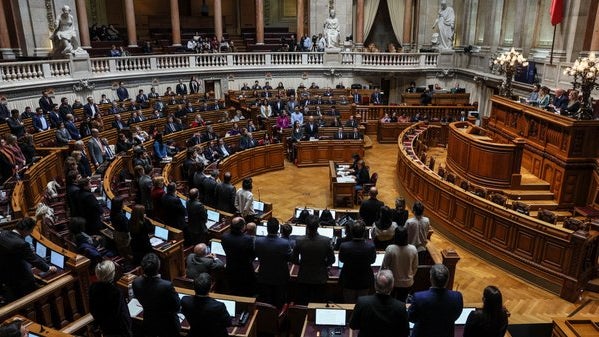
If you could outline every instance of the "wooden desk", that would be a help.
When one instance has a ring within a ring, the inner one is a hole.
[[[324,303],[308,303],[308,311],[304,323],[301,335],[303,337],[315,337],[319,336],[328,337],[328,331],[323,331],[330,327],[323,327],[315,325],[315,313],[316,309],[341,309],[346,310],[346,327],[342,327],[342,334],[334,335],[341,337],[352,337],[358,335],[358,330],[353,330],[348,327],[352,314],[353,314],[354,304],[334,304],[332,305]]]
[[[578,337],[582,336],[591,337],[595,337],[599,336],[599,320],[595,319],[583,318],[579,318],[575,317],[555,318],[553,320],[553,327],[551,337]]]
[[[215,299],[227,300],[236,302],[236,318],[243,312],[246,311],[251,314],[247,322],[244,326],[233,326],[227,328],[229,336],[248,337],[255,337],[257,334],[256,320],[258,312],[256,308],[256,298],[244,297],[215,293],[210,293],[209,296]],[[195,292],[190,289],[176,287],[175,289],[181,299],[183,296],[194,296]],[[190,326],[186,319],[181,320],[181,329],[185,332],[189,332]],[[143,321],[143,310],[139,313],[132,317],[134,320]]]
[[[431,105],[465,105],[469,104],[470,98],[470,93],[433,93]],[[401,93],[401,99],[402,103],[409,105],[420,105],[422,93]]]
[[[37,323],[23,316],[19,315],[16,315],[4,321],[4,324],[8,324],[15,321],[22,321],[21,325],[25,327],[30,332],[29,336],[37,336],[60,337],[68,337],[72,335],[58,331],[46,326]]]
[[[337,169],[337,165],[349,165],[351,168],[351,163],[340,163],[332,161],[329,161],[330,185],[330,190],[333,202],[333,207],[352,207],[356,196],[356,192],[355,188],[356,184],[355,180],[352,182],[338,182]]]
[[[357,154],[363,157],[364,155],[364,140],[318,140],[316,141],[302,141],[294,143],[297,153],[297,166],[326,166],[331,161],[342,161],[346,162],[352,160],[352,155]]]

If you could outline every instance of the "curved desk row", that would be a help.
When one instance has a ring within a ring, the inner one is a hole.
[[[599,233],[592,231],[588,233],[576,232],[552,225],[495,204],[468,192],[457,186],[443,180],[414,155],[412,147],[418,137],[423,137],[428,129],[422,122],[404,130],[398,141],[398,161],[397,165],[399,181],[410,197],[420,200],[427,205],[428,211],[434,221],[435,228],[481,257],[511,271],[532,283],[553,292],[570,301],[575,301],[588,280],[594,278],[594,268],[596,263]]]

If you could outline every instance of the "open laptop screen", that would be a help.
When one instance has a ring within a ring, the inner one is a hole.
[[[259,201],[253,201],[253,209],[257,211],[263,212],[264,210],[264,203]]]
[[[207,219],[210,221],[219,222],[220,218],[220,213],[216,212],[218,211],[211,210],[207,210]]]
[[[37,242],[35,246],[35,251],[38,256],[42,258],[46,258],[47,256],[47,247],[42,244],[43,243]]]
[[[222,245],[221,242],[215,241],[211,241],[211,252],[216,255],[226,256],[226,254]]]
[[[346,326],[346,310],[340,309],[315,309],[315,325],[325,325],[342,326]]]
[[[65,269],[64,268],[65,257],[59,253],[52,250],[50,252],[50,263],[61,269]]]
[[[231,317],[235,317],[236,311],[236,302],[231,300],[218,299],[214,299],[224,304],[227,310],[227,311]]]
[[[169,240],[168,239],[168,229],[167,229],[163,227],[155,226],[154,232],[154,236],[155,236],[165,241]]]

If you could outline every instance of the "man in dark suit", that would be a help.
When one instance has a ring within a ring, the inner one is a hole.
[[[61,103],[57,110],[53,106],[53,110],[57,111],[60,117],[63,121],[65,121],[68,114],[73,114],[73,110],[71,106],[68,102],[68,98],[65,97],[61,98]]]
[[[363,139],[363,137],[361,133],[359,131],[357,127],[354,127],[351,133],[350,132],[347,136],[348,139],[352,139],[356,140]]]
[[[201,199],[203,203],[210,207],[214,207],[216,203],[215,195],[215,191],[217,186],[218,171],[213,169],[210,173],[210,176],[206,177],[202,182],[201,189],[203,193]]]
[[[0,96],[0,123],[5,123],[7,118],[10,117],[10,113],[9,109],[7,105],[7,101],[6,97],[2,96],[1,98]]]
[[[143,108],[147,108],[149,105],[149,100],[148,96],[144,93],[143,89],[141,89],[138,91],[138,95],[136,97],[136,103],[140,105]]]
[[[50,266],[40,257],[34,254],[32,248],[24,239],[26,236],[30,235],[36,225],[36,221],[32,218],[24,218],[17,223],[15,229],[11,230],[0,230],[0,282],[5,284],[8,291],[7,298],[8,301],[15,300],[37,289],[31,267],[33,266],[44,272],[56,272],[56,267]]]
[[[337,132],[334,135],[334,139],[339,140],[345,139],[346,137],[346,136],[344,132],[343,127],[339,127]]]
[[[318,138],[318,124],[314,121],[314,117],[310,116],[308,120],[308,123],[304,126],[305,130],[305,135],[309,138]]]
[[[14,109],[12,110],[11,111],[11,117],[10,117],[6,120],[9,127],[11,133],[19,138],[23,137],[25,135],[26,131],[24,124],[20,117],[20,113],[18,109]]]
[[[123,128],[127,127],[127,125],[126,123],[122,121],[122,116],[121,118],[120,114],[115,114],[114,117],[114,121],[111,123],[113,128],[114,128],[118,131],[122,130]]]
[[[339,278],[339,282],[343,289],[343,295],[345,303],[355,303],[358,297],[367,295],[374,281],[371,264],[376,260],[376,249],[372,241],[364,241],[365,227],[361,221],[355,221],[349,227],[351,234],[352,240],[341,243],[339,250],[339,260],[343,265]]]
[[[44,116],[43,117],[43,112],[42,108],[36,108],[36,113],[33,118],[33,126],[36,132],[39,132],[47,130],[51,127],[50,126],[48,122]]]
[[[430,276],[431,288],[428,290],[414,293],[412,299],[408,314],[409,321],[414,323],[412,337],[437,336],[454,336],[454,322],[461,314],[463,307],[463,300],[461,292],[445,289],[449,278],[449,272],[446,266],[442,264],[435,264],[430,271]]]
[[[189,192],[186,208],[187,208],[188,222],[187,230],[188,234],[186,240],[186,246],[193,245],[203,242],[207,242],[207,238],[208,230],[206,226],[207,218],[207,212],[203,204],[198,200],[199,192],[197,188],[191,188]]]
[[[272,103],[272,109],[273,113],[275,116],[279,116],[281,113],[281,112],[285,110],[286,103],[284,102],[279,98],[278,97],[276,101]]]
[[[224,140],[224,138],[220,138],[218,142],[218,151],[220,155],[221,158],[224,158],[230,156],[232,153],[233,155],[233,148],[232,150]]]
[[[361,104],[362,98],[361,94],[359,94],[357,89],[354,89],[352,95],[352,103],[359,104]]]
[[[165,224],[172,227],[183,230],[186,226],[185,219],[186,214],[186,210],[181,200],[177,195],[176,187],[176,183],[172,182],[167,185],[166,192],[161,199],[165,214],[170,215],[164,219]]]
[[[119,86],[116,91],[119,99],[119,101],[123,101],[129,99],[129,95],[128,90],[124,87],[124,83],[123,82],[119,82]]]
[[[380,213],[380,208],[385,205],[383,202],[377,199],[378,191],[376,187],[371,187],[369,193],[369,199],[363,201],[360,207],[359,213],[360,217],[365,221],[366,226],[372,226],[374,222],[378,220]]]
[[[188,337],[208,336],[215,337],[228,337],[227,327],[231,326],[232,320],[224,304],[208,296],[212,283],[212,279],[208,273],[201,273],[194,281],[194,286],[195,296],[184,296],[181,301],[181,311],[185,316],[190,326]]]
[[[360,330],[358,337],[409,337],[409,322],[404,303],[395,299],[390,296],[394,282],[393,273],[389,270],[380,270],[376,277],[375,287],[376,295],[360,297],[355,306],[350,322],[350,328],[356,330]]]
[[[90,234],[97,234],[103,226],[101,220],[104,210],[96,198],[96,196],[91,191],[92,186],[89,178],[83,178],[78,181],[79,191],[77,196],[78,210],[79,213],[86,221],[85,233]]]
[[[256,284],[253,262],[255,257],[254,246],[254,241],[252,237],[243,233],[245,226],[245,220],[241,217],[236,217],[231,220],[230,232],[223,235],[222,240],[222,245],[227,257],[226,270],[226,274],[232,295],[247,296],[255,296],[255,282]]]
[[[89,96],[88,98],[87,96],[87,103],[83,106],[84,113],[88,116],[93,119],[97,116],[96,115],[100,114],[100,109],[98,105],[94,103],[94,101],[93,97]]]
[[[371,103],[377,105],[383,104],[382,103],[382,95],[379,89],[378,88],[372,93],[371,98]]]
[[[568,103],[568,96],[563,89],[559,88],[558,87],[555,91],[555,96],[552,103],[548,106],[555,108],[553,109],[567,109]]]
[[[179,318],[177,314],[180,307],[180,300],[171,282],[160,278],[159,274],[160,266],[160,259],[153,253],[149,253],[143,257],[141,264],[143,275],[135,279],[132,285],[133,291],[135,296],[143,307],[143,318],[142,329],[145,336],[153,336],[166,337],[179,336],[180,326]]]
[[[189,84],[190,93],[193,94],[198,93],[199,91],[200,85],[198,81],[196,80],[195,76],[191,76],[191,78]]]
[[[310,302],[323,302],[327,299],[324,298],[326,283],[328,279],[328,269],[335,261],[335,257],[331,243],[329,238],[318,234],[319,218],[315,215],[310,215],[306,221],[306,235],[297,239],[291,258],[291,262],[299,266],[297,281],[298,293],[296,303],[304,305]]]
[[[187,95],[187,87],[185,83],[184,84],[182,79],[179,79],[179,82],[176,87],[176,94],[179,95]]]
[[[39,100],[39,107],[41,107],[42,108],[44,113],[47,113],[53,109],[54,104],[51,97],[49,93],[46,89],[42,92],[42,96]]]
[[[249,149],[257,146],[257,143],[253,136],[251,132],[247,132],[246,135],[242,136],[240,140],[240,144],[239,148],[242,150]]]
[[[289,271],[288,264],[291,254],[291,248],[288,240],[278,237],[279,225],[279,221],[275,218],[270,218],[267,224],[267,231],[268,235],[265,237],[257,237],[255,241],[255,252],[260,264],[257,278],[259,287],[259,301],[268,303],[280,308],[287,302],[287,286],[289,279]]]
[[[223,181],[216,186],[215,193],[215,201],[216,203],[215,208],[222,211],[230,213],[236,213],[237,211],[235,207],[235,199],[236,191],[235,186],[231,185],[231,180],[232,176],[230,172],[225,172],[224,176]]]

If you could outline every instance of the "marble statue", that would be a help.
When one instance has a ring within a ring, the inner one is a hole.
[[[81,54],[86,54],[86,51],[81,48],[75,27],[75,22],[73,17],[71,14],[71,10],[69,6],[66,5],[62,7],[62,13],[56,20],[55,29],[51,37],[53,44],[53,56],[65,56]]]
[[[330,9],[329,13],[329,17],[325,20],[324,27],[324,36],[326,39],[326,43],[328,48],[335,48],[339,47],[340,43],[340,29],[339,21],[337,17],[334,9]]]
[[[439,32],[438,41],[438,45],[440,49],[453,49],[453,43],[455,23],[455,14],[453,8],[447,6],[447,0],[442,0],[440,4],[441,8],[439,11],[438,16],[434,23],[433,28],[437,27]]]

